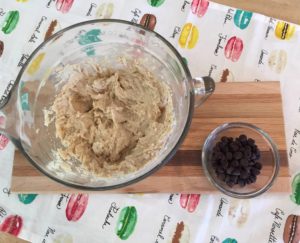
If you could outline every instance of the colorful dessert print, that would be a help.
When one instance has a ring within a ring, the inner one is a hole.
[[[198,28],[191,23],[186,23],[183,28],[180,35],[179,40],[179,44],[181,48],[186,48],[191,49],[195,47],[198,41],[199,35],[199,33]]]
[[[40,53],[36,58],[32,60],[27,69],[27,73],[30,75],[32,75],[39,70],[41,62],[42,62],[45,57],[45,53]]]
[[[230,203],[228,210],[228,219],[231,224],[237,227],[242,227],[247,221],[249,216],[250,206],[249,200],[243,199],[244,200],[238,199],[232,199],[231,198]]]
[[[280,21],[276,24],[275,32],[275,36],[279,39],[284,40],[288,40],[292,38],[295,32],[295,26],[286,22]]]
[[[232,72],[227,68],[223,70],[219,75],[218,81],[219,80],[221,82],[227,82],[234,81],[234,77]]]
[[[45,40],[46,40],[56,32],[58,28],[58,22],[55,18],[54,20],[52,20],[45,34],[44,39]]]
[[[56,9],[61,12],[64,13],[65,13],[69,12],[73,4],[74,0],[56,0]]]
[[[73,239],[71,235],[67,233],[62,233],[64,234],[60,234],[54,238],[53,243],[73,243]]]
[[[4,41],[3,43],[0,39],[0,58],[2,56],[4,49]]]
[[[172,237],[172,243],[189,243],[190,241],[190,232],[188,226],[182,221],[178,223],[177,224],[176,229]]]
[[[232,238],[228,238],[223,241],[221,242],[224,243],[238,243],[237,240],[236,240]]]
[[[15,0],[18,2],[24,3],[28,2],[28,0]]]
[[[72,194],[68,202],[66,209],[66,216],[68,221],[78,221],[82,216],[85,211],[88,204],[88,194]]]
[[[187,209],[187,211],[191,213],[195,211],[199,203],[200,198],[200,194],[181,194],[180,197],[180,204],[182,208]]]
[[[250,23],[253,13],[248,11],[244,11],[239,9],[237,10],[236,11],[234,17],[234,23],[238,28],[242,29],[242,30],[247,28]]]
[[[10,34],[16,27],[19,21],[19,11],[15,10],[16,11],[10,11],[7,13],[6,13],[4,21],[2,24],[2,32],[5,34]]]
[[[132,234],[134,231],[137,221],[137,211],[135,207],[133,206],[127,206],[122,209],[119,215],[119,217],[116,226],[116,233],[119,238],[123,240],[127,240]]]
[[[283,72],[286,66],[287,62],[287,52],[284,50],[274,50],[269,54],[268,63],[269,68],[279,74]]]
[[[29,204],[33,202],[38,195],[39,194],[18,194],[19,201],[23,203],[24,204]]]
[[[284,243],[299,243],[300,241],[300,221],[299,216],[295,215],[289,215],[287,219],[286,220],[284,228],[283,237]]]
[[[0,135],[0,150],[6,149],[5,148],[9,142],[9,140],[5,135],[1,134]]]
[[[140,21],[140,25],[141,25],[148,29],[153,31],[156,25],[156,21],[157,21],[155,16],[152,14],[144,14],[141,19]]]
[[[104,19],[111,18],[113,13],[114,8],[114,4],[112,3],[102,3],[97,9],[95,17],[100,19]]]
[[[100,37],[101,33],[101,30],[99,29],[93,29],[79,36],[78,44],[79,43],[81,45],[85,45],[96,42],[100,42],[101,41]]]
[[[290,197],[292,201],[298,205],[300,205],[300,173],[299,173],[293,178],[292,185],[292,195]]]
[[[154,7],[158,7],[162,5],[165,1],[166,0],[147,0],[150,5]]]
[[[30,110],[29,103],[29,93],[23,93],[21,96],[21,101],[20,99],[21,103],[21,106],[23,111],[28,111]]]
[[[227,43],[224,50],[225,57],[233,62],[237,62],[239,59],[242,53],[243,49],[243,41],[239,38],[235,36],[234,36],[230,38]]]
[[[191,6],[192,13],[198,16],[199,17],[203,17],[206,13],[208,9],[209,5],[209,1],[205,0],[193,0]]]
[[[0,226],[0,231],[8,233],[15,236],[18,236],[21,230],[23,225],[23,221],[21,217],[17,215],[11,215],[5,218],[5,219]]]

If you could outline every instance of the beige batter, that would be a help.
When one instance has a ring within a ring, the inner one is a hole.
[[[171,131],[174,120],[172,99],[170,89],[165,83],[158,80],[146,70],[136,65],[132,65],[122,69],[106,69],[94,64],[93,65],[94,72],[86,72],[79,68],[75,68],[69,79],[55,99],[52,109],[55,119],[56,135],[61,141],[65,148],[59,150],[59,154],[64,161],[73,158],[79,160],[86,169],[98,175],[107,177],[119,174],[129,173],[138,169],[154,158],[161,149]]]

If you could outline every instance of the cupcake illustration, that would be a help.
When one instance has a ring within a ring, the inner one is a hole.
[[[292,195],[290,197],[292,201],[298,205],[300,205],[300,173],[299,173],[293,178],[292,185]]]
[[[38,195],[39,194],[18,194],[18,197],[19,201],[23,203],[24,204],[29,204],[33,202]]]
[[[46,40],[56,32],[60,29],[60,27],[58,22],[55,18],[54,20],[52,20],[48,27],[44,37],[44,40]]]
[[[233,62],[237,62],[239,59],[242,53],[243,49],[243,43],[242,39],[239,38],[235,36],[232,36],[228,41],[224,49],[225,58],[226,58],[232,61]]]
[[[6,13],[4,21],[2,24],[2,31],[4,34],[8,34],[12,33],[12,32],[16,27],[19,21],[20,16],[19,15],[19,11],[15,10],[16,11],[10,11]]]
[[[191,213],[195,211],[199,203],[200,198],[200,194],[181,194],[180,199],[180,203],[181,207],[185,209],[189,212]]]
[[[238,28],[242,29],[242,30],[247,28],[250,23],[253,13],[248,11],[244,11],[239,9],[237,10],[236,11],[234,17],[234,23]]]
[[[3,43],[0,39],[0,58],[2,56],[4,49],[4,41]]]
[[[182,49],[183,48],[193,49],[196,45],[198,41],[199,37],[199,32],[197,27],[191,23],[187,23],[183,26],[178,42],[179,40],[179,45]]]
[[[8,143],[9,143],[9,139],[5,136],[6,135],[0,134],[0,150],[1,150],[5,149]]]
[[[74,0],[56,0],[56,9],[61,12],[64,13],[68,13],[70,10],[73,4]]]
[[[68,221],[77,221],[81,218],[85,211],[88,204],[88,194],[81,194],[75,195],[77,194],[72,194],[68,202],[66,209],[66,217]]]
[[[23,220],[20,216],[16,215],[11,215],[6,217],[0,226],[0,231],[8,233],[15,236],[18,236],[22,228],[23,224]]]
[[[228,238],[223,241],[221,242],[224,243],[238,243],[237,240],[236,240],[232,238]]]
[[[208,9],[209,5],[209,1],[207,0],[193,0],[191,5],[191,9],[193,14],[198,16],[199,17],[203,17],[206,13]]]
[[[286,66],[287,62],[287,52],[284,50],[273,50],[269,55],[268,61],[268,65],[271,70],[279,74],[283,72]]]
[[[190,241],[190,232],[188,226],[182,221],[178,223],[177,222],[176,229],[175,228],[174,232],[171,239],[173,240],[169,241],[171,243],[189,243]]]
[[[39,70],[40,66],[40,65],[44,59],[46,54],[44,53],[40,53],[36,58],[32,60],[27,69],[27,73],[30,75],[33,75]]]
[[[116,226],[115,231],[118,237],[122,240],[126,240],[133,234],[137,221],[137,211],[135,207],[133,206],[127,206],[122,209],[119,215]]]
[[[284,228],[283,237],[284,243],[299,243],[300,241],[300,219],[298,215],[289,215],[287,219],[286,220]]]
[[[158,7],[162,5],[165,1],[166,0],[148,0],[148,2],[151,6],[156,7]]]
[[[276,25],[275,31],[275,35],[278,39],[283,40],[289,40],[294,36],[295,30],[295,26],[289,23],[281,21],[279,21]]]
[[[96,18],[103,19],[111,18],[114,10],[114,4],[112,3],[102,3],[97,9],[96,14]]]

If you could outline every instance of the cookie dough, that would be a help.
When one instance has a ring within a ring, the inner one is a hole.
[[[174,120],[173,106],[170,88],[163,82],[157,79],[144,68],[137,65],[131,65],[125,68],[115,69],[102,68],[100,65],[94,64],[89,67],[90,73],[74,64],[71,72],[66,83],[55,99],[51,109],[55,118],[56,137],[60,140],[64,147],[58,150],[60,157],[64,160],[76,159],[89,171],[99,176],[110,177],[135,171],[142,167],[156,156],[163,146],[172,129]]]

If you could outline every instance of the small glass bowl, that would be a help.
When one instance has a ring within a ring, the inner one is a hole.
[[[280,159],[278,150],[275,144],[268,134],[259,128],[253,125],[245,123],[227,123],[218,127],[209,134],[203,146],[202,153],[202,164],[206,175],[210,182],[218,189],[225,194],[232,197],[243,199],[256,197],[267,191],[273,184],[278,174],[280,165]],[[239,135],[244,134],[249,138],[253,138],[261,153],[261,156],[259,161],[263,166],[259,174],[255,183],[249,184],[242,187],[237,184],[232,187],[229,186],[218,178],[211,162],[213,150],[216,143],[220,141],[223,136],[231,137],[235,138],[241,136]]]

